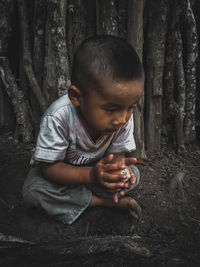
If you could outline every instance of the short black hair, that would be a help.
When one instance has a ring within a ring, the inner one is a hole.
[[[96,87],[100,86],[102,77],[106,77],[111,79],[116,82],[137,80],[143,78],[144,72],[142,64],[135,50],[131,45],[121,38],[109,35],[98,35],[89,38],[83,41],[77,49],[74,55],[72,68],[71,83],[76,86],[83,90],[89,85],[87,84],[92,84]]]

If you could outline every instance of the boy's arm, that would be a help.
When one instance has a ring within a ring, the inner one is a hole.
[[[112,159],[113,159],[113,155],[109,155],[99,161],[92,167],[78,166],[74,166],[60,161],[53,163],[47,163],[41,162],[40,164],[42,173],[44,178],[53,182],[66,185],[69,184],[73,185],[76,184],[96,184],[103,187],[106,190],[111,192],[120,191],[124,188],[124,184],[121,180],[125,179],[124,175],[118,174],[114,175],[110,173],[113,170],[123,169],[126,167],[121,162],[117,162],[111,163]]]
[[[61,184],[91,184],[92,182],[92,178],[91,171],[92,167],[83,167],[75,166],[61,162],[57,161],[59,162],[51,163],[47,163],[41,162],[40,164],[42,173],[44,177],[48,180]]]

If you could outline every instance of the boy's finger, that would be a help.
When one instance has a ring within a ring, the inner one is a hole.
[[[125,161],[126,165],[129,165],[137,163],[137,159],[133,157],[129,157],[131,158],[126,158]]]
[[[102,159],[102,163],[105,164],[111,162],[113,160],[114,156],[113,154],[109,154],[104,158]]]
[[[119,170],[119,171],[125,169],[126,168],[125,164],[121,163],[114,163],[110,164],[106,164],[104,167],[104,169],[108,172],[116,171]]]
[[[113,195],[113,199],[114,203],[118,203],[118,198],[117,193],[116,191]]]
[[[125,184],[120,182],[118,183],[114,183],[104,182],[104,186],[107,190],[111,192],[114,191],[114,192],[123,190],[125,185],[123,185]]]
[[[136,178],[135,174],[132,174],[130,179],[130,183],[133,184],[137,183],[136,182]]]
[[[130,210],[130,213],[132,216],[133,217],[136,219],[138,219],[141,213],[142,208],[141,210],[141,208],[137,203],[136,201],[135,204],[134,209]]]
[[[136,212],[139,217],[140,215],[142,210],[138,203],[136,201],[135,212]]]
[[[123,190],[121,190],[120,193],[121,196],[124,196],[125,195],[125,191]]]
[[[124,184],[123,180],[127,179],[126,178],[126,175],[122,174],[113,174],[107,173],[104,177],[104,181],[110,183],[120,183],[120,182]]]

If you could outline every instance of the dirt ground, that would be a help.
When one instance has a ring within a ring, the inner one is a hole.
[[[200,146],[196,144],[189,145],[185,153],[181,155],[176,154],[173,146],[163,144],[161,151],[152,157],[148,157],[149,161],[148,166],[138,166],[141,172],[141,182],[137,189],[129,194],[135,198],[142,208],[142,214],[138,221],[133,221],[120,211],[103,208],[95,208],[88,210],[71,226],[65,226],[47,217],[43,212],[36,210],[28,210],[23,203],[21,193],[22,185],[28,171],[32,146],[15,143],[11,135],[0,136],[0,260],[0,266],[199,266],[200,254]]]

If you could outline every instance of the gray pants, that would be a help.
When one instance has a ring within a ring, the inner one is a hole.
[[[39,207],[45,210],[49,216],[61,221],[65,224],[72,224],[82,213],[86,209],[90,203],[93,194],[97,196],[108,198],[112,198],[113,194],[107,192],[101,188],[97,186],[93,185],[62,185],[51,182],[43,178],[41,174],[40,167],[36,166],[37,167],[31,168],[25,181],[23,187],[23,196],[25,203],[29,207]],[[127,192],[131,190],[137,186],[139,182],[140,176],[139,170],[135,165],[131,165],[132,170],[136,177],[136,183],[129,188],[124,191]],[[119,199],[122,196],[118,195]]]

